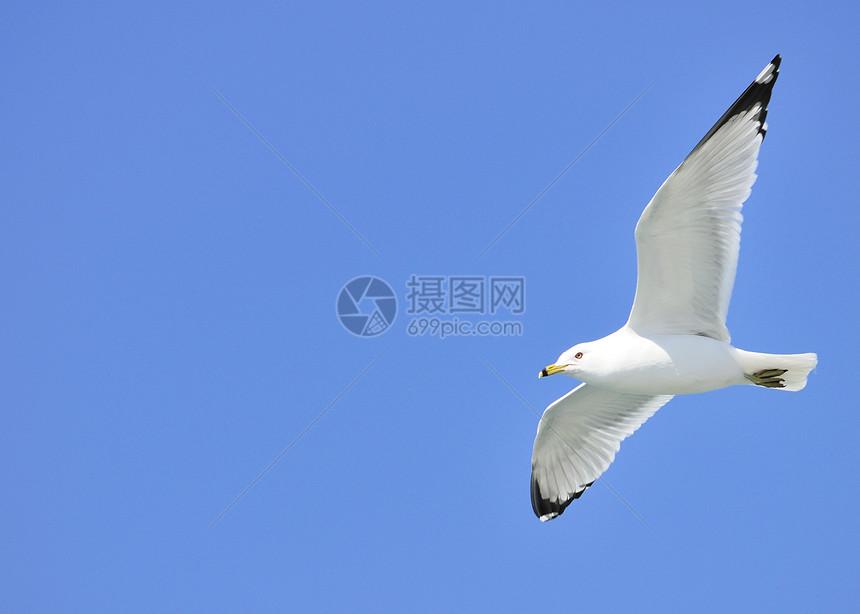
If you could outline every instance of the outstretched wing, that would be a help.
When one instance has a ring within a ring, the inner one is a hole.
[[[606,470],[613,460],[622,440],[629,436],[672,397],[630,394],[610,391],[583,384],[550,405],[545,411],[539,424],[532,459],[531,496],[534,512],[543,522],[556,517]]]
[[[663,184],[645,209],[636,227],[638,266],[637,289],[628,325],[640,334],[698,334],[729,342],[730,338],[725,322],[736,272],[742,219],[741,209],[756,178],[757,155],[766,131],[765,117],[781,59],[778,54]]]

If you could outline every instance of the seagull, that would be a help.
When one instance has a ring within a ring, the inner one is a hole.
[[[759,148],[765,136],[767,107],[782,58],[777,54],[661,186],[643,212],[636,227],[638,278],[633,306],[625,326],[600,340],[575,345],[539,373],[539,377],[562,373],[584,382],[547,407],[539,423],[532,456],[531,497],[534,514],[543,522],[558,516],[608,469],[623,441],[675,395],[704,392],[742,384],[791,391],[801,390],[818,361],[815,353],[782,355],[753,352],[733,347],[725,322],[736,272],[742,219],[741,210],[755,180]]]

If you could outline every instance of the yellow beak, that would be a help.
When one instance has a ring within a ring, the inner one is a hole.
[[[539,373],[539,378],[563,372],[567,365],[551,364],[546,367],[541,371]]]

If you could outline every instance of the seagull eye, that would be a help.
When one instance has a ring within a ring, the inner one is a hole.
[[[577,359],[581,359],[583,357],[583,353],[582,352],[578,352],[575,354],[575,358]]]

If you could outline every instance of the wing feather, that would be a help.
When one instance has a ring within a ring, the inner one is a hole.
[[[629,394],[610,391],[583,384],[547,407],[539,424],[532,459],[532,504],[536,515],[543,521],[556,517],[607,469],[620,447],[620,443],[673,397]]]
[[[636,228],[638,279],[633,307],[627,324],[639,334],[699,334],[727,342],[731,339],[725,323],[736,272],[742,220],[741,210],[756,178],[757,157],[766,129],[765,118],[772,89],[778,75],[781,56],[777,56],[728,110],[659,189],[643,212]]]

